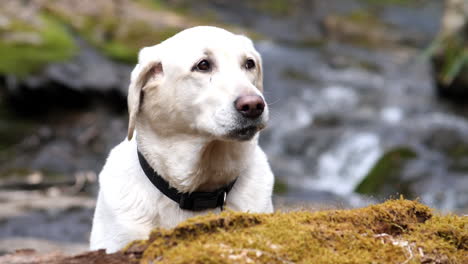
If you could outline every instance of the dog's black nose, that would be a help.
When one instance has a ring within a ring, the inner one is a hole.
[[[234,102],[234,105],[237,111],[243,115],[245,117],[253,119],[258,118],[263,112],[265,107],[265,103],[264,101],[260,96],[256,95],[246,95],[238,97]]]

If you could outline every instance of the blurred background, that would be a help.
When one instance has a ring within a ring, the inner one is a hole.
[[[393,197],[419,198],[423,202],[444,212],[468,213],[468,41],[468,0],[260,0],[256,1],[115,0],[0,0],[0,255],[16,248],[35,248],[42,251],[57,250],[76,252],[87,248],[99,172],[110,149],[125,138],[127,126],[126,96],[130,73],[140,47],[156,44],[185,28],[200,25],[215,25],[250,36],[264,59],[265,94],[271,110],[271,121],[261,137],[261,143],[269,158],[276,177],[275,204],[285,210],[296,207],[323,208],[342,208],[363,206]]]

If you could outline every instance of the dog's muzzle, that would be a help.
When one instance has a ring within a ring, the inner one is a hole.
[[[231,139],[243,141],[249,140],[253,138],[255,134],[266,126],[264,115],[266,104],[264,100],[261,96],[257,95],[244,95],[238,97],[234,102],[234,107],[238,114],[236,118],[236,126],[230,131],[228,135]]]

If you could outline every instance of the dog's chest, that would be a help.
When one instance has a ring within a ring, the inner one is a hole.
[[[143,223],[146,229],[148,234],[152,229],[157,228],[172,228],[189,218],[199,215],[206,214],[210,212],[217,213],[221,212],[221,208],[209,209],[211,210],[198,211],[182,210],[177,203],[166,197],[161,193],[159,199],[153,203],[146,201],[148,210],[138,210],[138,212],[135,212],[135,224],[139,224]],[[144,223],[150,223],[148,225]]]

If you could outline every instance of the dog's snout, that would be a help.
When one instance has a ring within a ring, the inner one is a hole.
[[[258,118],[263,112],[265,107],[265,103],[264,101],[260,96],[256,95],[245,95],[237,98],[234,103],[236,110],[240,113],[245,117],[255,119],[253,118]]]

